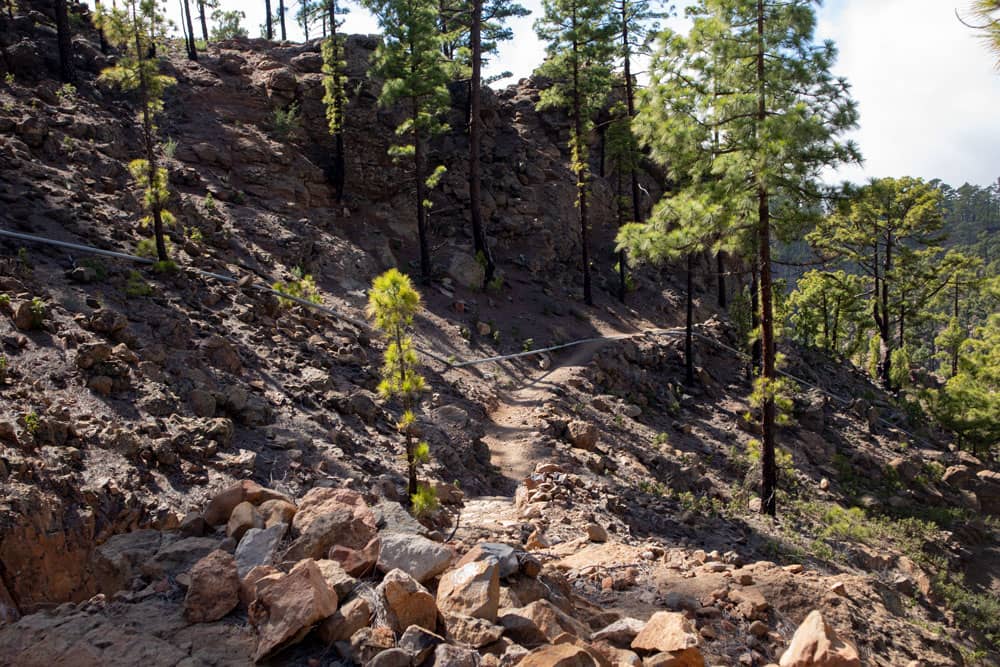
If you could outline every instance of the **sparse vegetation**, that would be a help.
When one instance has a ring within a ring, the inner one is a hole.
[[[130,298],[148,297],[154,293],[152,286],[147,283],[141,273],[132,269],[128,274],[126,284],[126,295]]]
[[[276,282],[271,286],[274,290],[302,300],[317,304],[322,303],[322,297],[312,276],[304,273],[301,267],[295,267],[292,271],[293,278],[287,282],[281,281]],[[279,295],[279,304],[284,308],[290,308],[296,305],[296,301]]]
[[[301,121],[299,113],[299,107],[297,102],[293,102],[286,107],[279,107],[273,110],[271,121],[272,130],[275,136],[283,141],[287,141],[301,126]]]

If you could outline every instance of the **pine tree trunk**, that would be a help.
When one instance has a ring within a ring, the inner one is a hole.
[[[99,28],[98,32],[100,48],[101,52],[106,55],[108,52],[108,45],[105,34],[103,30]],[[101,4],[101,0],[95,0],[95,10],[100,12]],[[13,15],[10,16],[13,18]]]
[[[421,274],[421,281],[425,284],[429,284],[431,280],[431,264],[426,225],[426,209],[424,205],[425,193],[425,185],[423,171],[423,150],[418,123],[419,115],[418,100],[412,99],[412,117],[414,128],[413,132],[414,146],[414,168],[417,204],[417,219]]]
[[[66,0],[55,0],[55,14],[57,30],[57,37],[61,78],[65,83],[72,83],[75,79],[75,73],[72,61],[72,37],[70,27]]]
[[[281,34],[281,38],[282,42],[287,41],[286,25],[285,12],[284,0],[279,0],[279,17]]]
[[[751,368],[750,373],[751,379],[760,375],[761,367],[761,347],[759,331],[760,327],[760,303],[758,271],[756,256],[752,263],[750,290],[750,300],[751,328],[753,332],[753,339],[751,343]],[[758,253],[755,247],[754,254]]]
[[[472,16],[470,38],[472,54],[472,74],[470,87],[469,140],[470,149],[469,158],[469,170],[470,204],[475,255],[485,260],[485,283],[489,283],[494,277],[496,266],[486,239],[482,217],[481,186],[481,155],[482,57],[482,48],[481,39],[483,0],[472,0]]]
[[[720,309],[727,309],[727,296],[725,276],[725,268],[724,257],[720,251],[716,255],[716,262],[717,284],[718,289],[717,298],[718,305]]]
[[[204,2],[204,0],[198,0],[199,13],[199,17],[204,40],[207,48],[209,41],[209,33],[207,24],[206,9]]]
[[[188,55],[190,60],[197,61],[198,57],[197,53],[196,40],[194,36],[194,29],[189,0],[184,0],[183,5],[184,13],[186,20],[188,40]]]
[[[629,0],[622,0],[621,4],[623,44],[625,56],[623,64],[624,68],[623,72],[625,81],[626,105],[630,122],[636,117],[634,84],[631,71],[631,50],[628,21]],[[633,163],[630,171],[632,222],[641,222],[640,201],[640,195],[637,165]],[[625,278],[627,271],[627,255],[623,249],[620,254],[620,300],[625,303]]]
[[[584,300],[587,305],[592,306],[593,301],[589,255],[589,226],[587,204],[587,167],[585,161],[585,143],[586,139],[583,135],[582,105],[579,75],[580,62],[579,57],[579,44],[574,37],[573,48],[573,107],[574,137],[575,145],[572,151],[574,162],[574,171],[577,178],[579,214],[580,221],[584,286]],[[578,27],[576,9],[574,5],[572,17],[572,27],[575,36]]]
[[[693,330],[694,308],[693,293],[694,285],[693,281],[694,263],[694,253],[688,253],[686,259],[686,306],[685,329],[685,382],[690,387],[694,385],[695,377],[694,372],[693,349]]]
[[[265,0],[266,20],[266,39],[270,41],[273,39],[273,30],[272,19],[271,4],[270,0]]]
[[[336,131],[334,138],[333,179],[335,198],[338,204],[343,202],[345,192],[346,170],[346,160],[344,142],[344,119],[343,98],[338,93],[334,102],[334,108]],[[338,40],[336,15],[337,11],[336,0],[329,0],[329,17],[331,25],[331,36],[334,58],[333,69],[334,85],[335,91],[340,91],[342,84],[340,45]]]
[[[892,348],[889,313],[889,294],[888,279],[892,266],[893,245],[891,232],[887,232],[884,264],[880,298],[881,302],[881,316],[877,322],[880,336],[880,357],[878,367],[879,377],[884,388],[893,391],[891,376],[891,364]]]
[[[765,384],[763,395],[762,416],[762,461],[761,514],[776,516],[777,474],[775,452],[775,402],[773,394],[776,380],[773,316],[771,263],[770,254],[770,223],[769,192],[761,174],[758,178],[758,242],[760,281],[761,318],[762,380]],[[758,98],[757,120],[762,126],[766,119],[764,28],[764,0],[757,0],[757,21],[758,43],[757,64]]]

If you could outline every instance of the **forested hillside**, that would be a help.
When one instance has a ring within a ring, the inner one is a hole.
[[[1000,184],[952,186],[903,174],[835,186],[821,176],[864,157],[849,135],[863,121],[848,81],[835,75],[836,45],[816,40],[816,3],[810,0],[698,0],[683,33],[663,27],[675,9],[649,0],[546,0],[531,18],[548,55],[530,78],[493,90],[484,69],[529,11],[513,0],[267,0],[264,25],[251,27],[237,3],[182,0],[174,27],[156,0],[95,3],[5,0],[0,17],[0,665],[365,665],[378,666],[729,665],[794,667],[1000,665]],[[345,35],[347,11],[371,13],[379,35]],[[985,1],[977,14],[987,32],[1000,9]]]

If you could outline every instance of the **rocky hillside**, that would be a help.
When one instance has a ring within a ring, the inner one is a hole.
[[[580,306],[573,182],[567,167],[565,118],[534,112],[537,86],[529,80],[485,98],[486,217],[505,281],[479,292],[481,269],[469,252],[462,89],[454,89],[450,131],[433,148],[450,172],[433,196],[432,237],[439,277],[425,289],[416,342],[440,359],[471,359],[601,335],[632,334],[628,339],[463,369],[425,358],[430,393],[418,416],[433,459],[420,473],[435,484],[444,509],[418,523],[399,504],[405,485],[398,406],[375,395],[382,344],[361,321],[370,279],[390,266],[413,267],[416,231],[406,176],[386,155],[397,113],[376,108],[377,83],[364,76],[374,40],[352,36],[349,45],[348,199],[335,207],[325,173],[331,149],[325,128],[318,44],[280,46],[254,40],[218,44],[196,64],[171,54],[163,66],[175,78],[160,122],[178,226],[170,234],[179,272],[157,273],[132,262],[9,239],[0,242],[2,374],[0,412],[0,664],[370,664],[381,665],[655,665],[996,664],[1000,586],[1000,474],[903,413],[856,370],[806,351],[788,350],[787,369],[803,381],[783,433],[781,518],[763,521],[753,511],[758,468],[746,379],[735,333],[700,285],[697,387],[684,387],[679,338],[646,332],[680,323],[683,301],[671,275],[638,272],[628,307],[614,301],[612,189],[602,178],[595,181],[597,309]],[[146,233],[127,166],[139,153],[133,101],[97,84],[95,75],[108,63],[84,24],[74,42],[82,79],[71,89],[54,80],[55,33],[47,16],[29,12],[0,22],[0,228],[133,254]],[[284,306],[266,287],[301,271],[314,275],[326,310]],[[295,101],[302,111],[298,125],[277,126],[274,111]],[[658,179],[649,174],[642,185],[655,198]],[[241,279],[235,285],[190,269]]]

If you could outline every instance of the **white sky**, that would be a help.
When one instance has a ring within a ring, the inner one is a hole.
[[[912,175],[927,179],[940,178],[956,187],[965,182],[986,185],[1000,178],[1000,71],[994,68],[996,57],[955,17],[955,10],[967,7],[971,0],[829,0],[819,12],[819,37],[833,39],[841,52],[834,72],[847,78],[860,105],[861,124],[854,136],[865,158],[865,167],[844,169],[833,178],[859,181],[871,177]],[[544,50],[531,27],[540,10],[541,0],[521,0],[535,15],[512,22],[516,39],[501,46],[499,57],[488,72],[511,71],[516,78],[527,76],[542,61]],[[251,36],[257,36],[265,13],[263,0],[222,0],[222,8],[243,10]],[[355,33],[377,33],[377,23],[354,3],[343,30]],[[302,40],[302,31],[290,18],[297,10],[299,0],[287,0],[289,38]],[[167,13],[176,21],[179,16],[179,0],[167,0]],[[684,22],[675,20],[670,25],[678,29]]]

